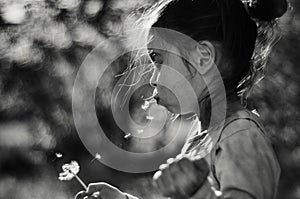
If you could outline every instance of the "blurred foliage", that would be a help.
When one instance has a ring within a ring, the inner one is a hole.
[[[278,198],[300,198],[300,178],[299,165],[300,155],[299,151],[300,147],[300,138],[299,134],[300,130],[300,90],[299,83],[300,79],[299,56],[300,48],[299,46],[300,40],[299,36],[300,32],[300,9],[300,3],[297,1],[290,1],[292,7],[287,14],[280,19],[280,26],[282,38],[275,47],[269,61],[266,77],[256,88],[251,100],[257,109],[266,128],[272,140],[273,145],[278,156],[282,170],[280,189],[278,194]]]
[[[86,150],[79,139],[73,123],[71,98],[74,80],[78,69],[88,53],[100,43],[103,55],[111,50],[109,42],[119,37],[122,32],[121,25],[125,17],[131,10],[155,0],[131,1],[103,0],[0,0],[1,15],[0,20],[0,100],[0,198],[58,198],[72,198],[81,188],[75,181],[61,183],[56,179],[62,163],[74,159],[81,163],[82,169],[80,175],[86,182],[101,181],[107,181],[143,198],[158,198],[152,190],[151,173],[142,175],[122,173],[109,168],[96,161],[92,162],[93,157]],[[300,1],[291,0],[292,9],[280,20],[282,38],[275,47],[268,65],[268,71],[264,80],[258,85],[249,101],[249,106],[258,110],[271,138],[282,168],[282,174],[278,198],[291,199],[300,198],[300,135],[300,96],[299,77],[300,27]],[[112,86],[117,83],[117,79],[101,80],[106,81],[107,87],[97,90],[101,101],[96,103],[99,118],[107,118],[112,113],[102,104],[108,101],[103,98],[103,93],[109,93]],[[112,133],[107,135],[119,145],[124,143],[124,132],[114,128],[111,121],[107,119],[103,123]],[[106,73],[119,74],[127,65],[122,60],[112,69]],[[62,152],[64,156],[60,160],[54,155],[57,151]],[[148,142],[140,142],[144,145]]]

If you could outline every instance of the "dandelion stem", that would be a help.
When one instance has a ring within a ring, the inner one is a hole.
[[[86,191],[88,188],[86,184],[76,175],[75,176],[75,177],[78,181],[83,187]]]
[[[68,171],[71,172],[79,183],[80,183],[85,190],[89,189],[88,188],[86,184],[82,181],[80,177],[76,176],[78,175],[76,174],[70,170]]]

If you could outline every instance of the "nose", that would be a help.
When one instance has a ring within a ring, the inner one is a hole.
[[[157,88],[157,85],[160,73],[158,69],[156,68],[154,68],[153,71],[152,75],[150,79],[150,85],[155,88],[156,86]]]

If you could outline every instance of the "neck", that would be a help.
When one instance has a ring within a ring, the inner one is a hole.
[[[225,99],[225,100],[220,97],[216,96],[212,96],[206,95],[208,97],[206,97],[200,101],[199,105],[200,109],[200,113],[198,114],[198,118],[200,119],[203,131],[204,130],[206,130],[211,127],[219,125],[225,119],[229,117],[233,114],[239,110],[243,109],[243,108],[240,102],[240,98],[237,96],[230,96]],[[214,106],[212,110],[212,103],[211,97],[212,97]],[[211,122],[211,118],[213,119]]]

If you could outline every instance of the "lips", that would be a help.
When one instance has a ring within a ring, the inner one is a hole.
[[[153,98],[156,100],[157,104],[159,104],[159,101],[160,99],[157,95]]]

